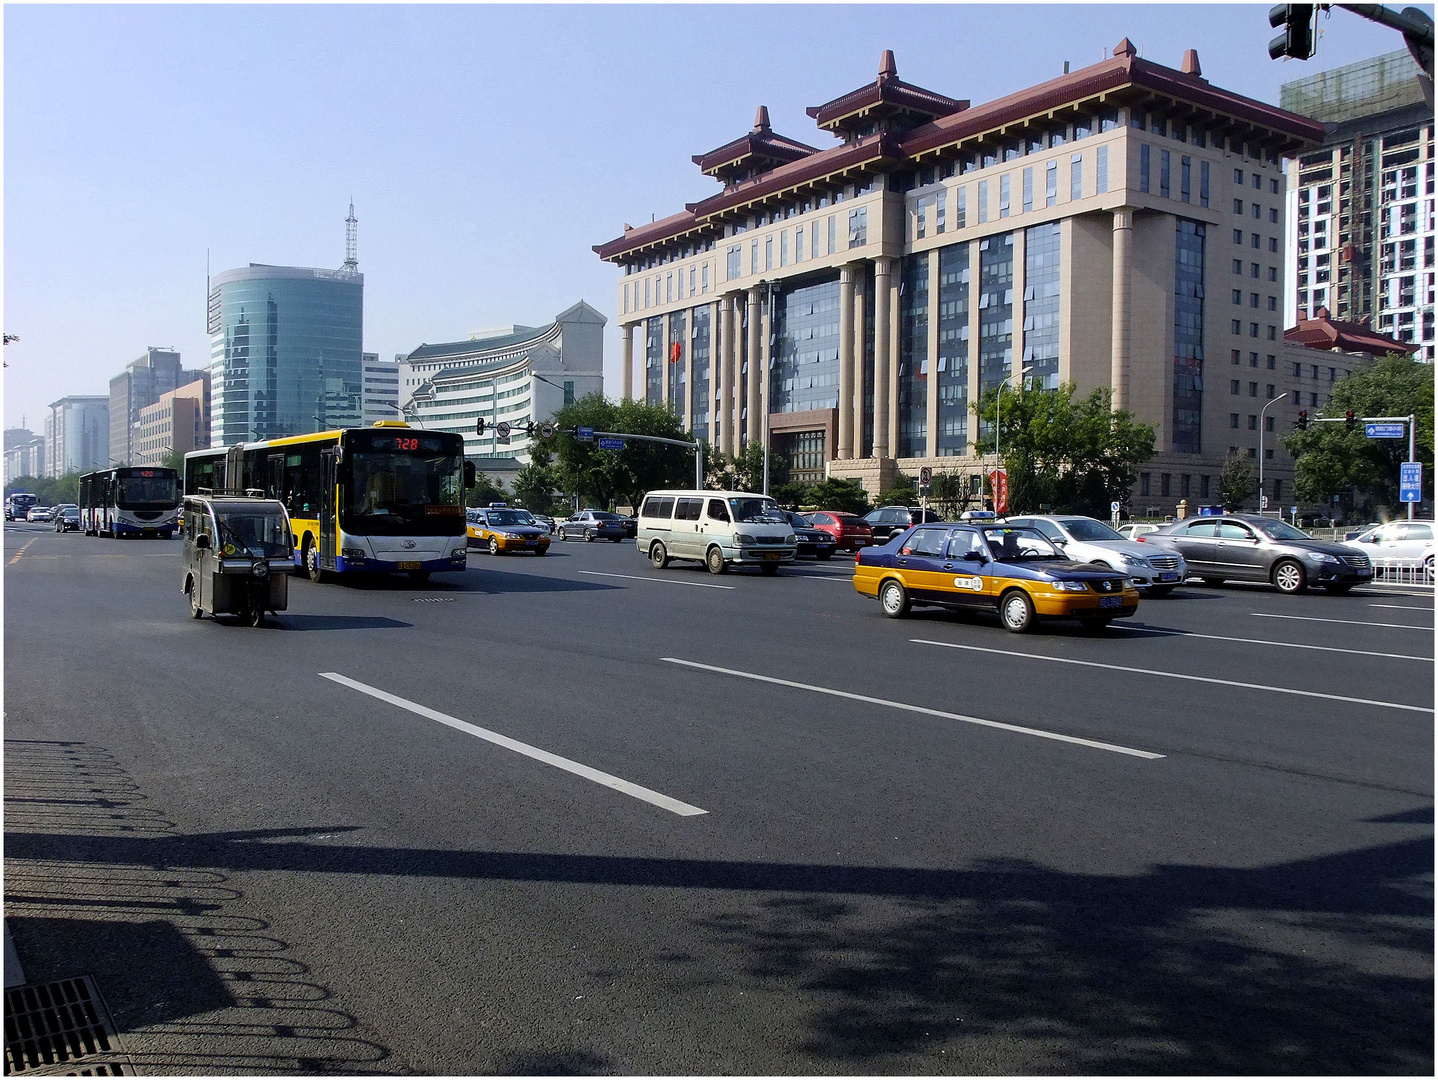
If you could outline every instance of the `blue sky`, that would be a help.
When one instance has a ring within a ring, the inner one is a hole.
[[[1281,82],[1402,47],[1400,35],[1341,11],[1321,18],[1320,56],[1308,63],[1269,61],[1267,5],[981,5],[280,6],[7,6],[4,10],[4,329],[22,339],[6,349],[4,423],[41,430],[43,407],[61,395],[108,393],[108,379],[151,345],[177,347],[190,368],[209,364],[204,302],[207,248],[214,273],[253,262],[336,267],[344,260],[344,218],[352,196],[359,221],[359,262],[366,277],[365,348],[383,357],[506,323],[542,324],[581,297],[613,319],[617,271],[592,255],[591,246],[718,190],[689,160],[749,130],[757,104],[768,104],[775,130],[821,148],[834,144],[802,111],[872,80],[883,48],[894,49],[901,78],[976,104],[1096,61],[1126,35],[1146,58],[1177,68],[1185,48],[1197,48],[1206,78],[1218,85],[1276,104]],[[618,389],[618,336],[612,324],[606,347],[607,385]]]

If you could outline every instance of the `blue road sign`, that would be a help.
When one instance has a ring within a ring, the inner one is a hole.
[[[1369,423],[1365,425],[1366,438],[1375,439],[1400,439],[1406,436],[1406,425],[1402,423]]]
[[[1421,503],[1422,469],[1422,462],[1405,462],[1400,464],[1400,501],[1406,503]]]
[[[591,427],[576,427],[576,438],[581,441],[594,441],[594,429]]]
[[[598,439],[598,447],[602,450],[619,450],[623,449],[625,444],[623,439],[606,437]]]

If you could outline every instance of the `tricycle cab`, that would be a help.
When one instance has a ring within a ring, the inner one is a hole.
[[[184,500],[182,536],[182,590],[190,599],[191,616],[235,614],[251,625],[259,625],[266,611],[277,613],[287,608],[288,576],[294,571],[293,540],[290,521],[283,504],[277,500],[236,496],[189,495]]]

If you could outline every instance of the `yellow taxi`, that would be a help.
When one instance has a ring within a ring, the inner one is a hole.
[[[526,551],[545,556],[552,541],[548,529],[538,523],[527,511],[504,507],[485,508],[473,508],[467,511],[467,544],[471,547],[479,547],[494,555],[518,551]]]
[[[1087,629],[1101,629],[1113,619],[1134,615],[1140,597],[1130,580],[1108,568],[1070,561],[1037,529],[988,523],[936,524],[919,525],[899,533],[883,546],[861,550],[856,560],[854,585],[859,594],[878,599],[884,614],[894,619],[906,615],[912,606],[930,605],[955,609],[996,612],[1005,628],[1018,634],[1032,630],[1040,618],[1074,618]]]

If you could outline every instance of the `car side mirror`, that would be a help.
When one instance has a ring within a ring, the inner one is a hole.
[[[206,550],[212,548],[211,540],[208,534],[201,534],[196,538],[194,547],[198,550]]]
[[[974,551],[968,551],[962,557],[963,561],[983,563],[987,561],[985,557],[982,553]]]

